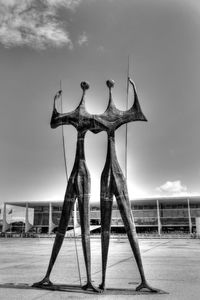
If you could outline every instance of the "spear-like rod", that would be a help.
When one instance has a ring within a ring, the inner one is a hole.
[[[68,184],[68,177],[67,162],[66,157],[65,142],[64,133],[64,129],[63,125],[61,126],[62,130],[61,128],[62,132],[62,139],[63,151],[64,161],[65,173],[67,181]],[[63,107],[62,92],[62,82],[60,79],[60,83],[61,99],[61,113],[63,113]]]
[[[78,253],[76,237],[75,228],[76,224],[75,223],[76,215],[77,211],[76,206],[76,202],[75,200],[74,206],[73,217],[72,215],[73,221],[73,226],[74,240],[76,253],[77,263],[79,278],[80,284],[82,285],[81,275],[80,268],[79,257]],[[61,126],[62,130],[62,141],[63,151],[64,161],[65,171],[67,182],[68,185],[68,178],[69,180],[67,166],[66,153],[65,142],[64,131],[64,127],[63,125]],[[62,96],[62,92],[61,93],[61,113],[63,113],[63,105]],[[60,91],[62,91],[62,81],[60,79]]]
[[[128,123],[126,123],[125,130],[125,178],[127,183],[127,149],[128,143],[127,145],[128,141]],[[127,74],[127,84],[126,99],[126,110],[128,110],[129,98],[129,57],[128,55],[128,59]]]

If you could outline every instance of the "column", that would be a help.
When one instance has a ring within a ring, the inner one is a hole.
[[[195,219],[196,223],[196,237],[199,238],[200,238],[200,217],[196,217]]]
[[[77,218],[77,203],[76,200],[74,204],[73,219],[73,225],[75,229],[78,225]]]
[[[4,203],[3,218],[3,227],[2,232],[6,232],[9,228],[10,226],[11,225],[7,223],[6,216],[6,203]]]
[[[192,222],[191,218],[190,205],[189,198],[187,199],[188,209],[188,213],[189,227],[189,233],[192,234]]]
[[[161,226],[160,215],[159,202],[160,201],[156,200],[157,206],[157,213],[158,227],[158,234],[160,237],[161,233]]]
[[[25,219],[25,233],[26,233],[31,229],[32,225],[32,224],[29,223],[28,214],[28,203],[26,203]]]
[[[53,230],[56,226],[53,222],[52,213],[53,213],[52,210],[52,204],[50,201],[49,206],[49,227],[48,234],[50,235],[51,234]]]

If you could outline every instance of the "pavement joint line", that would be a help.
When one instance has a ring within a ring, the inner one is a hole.
[[[142,251],[142,253],[145,253],[160,246],[163,245],[164,245],[170,242],[170,240],[169,240],[166,242],[160,243],[146,250]]]
[[[184,282],[187,280],[181,279],[182,280],[175,278],[177,279],[172,279],[164,278],[163,279],[157,278],[153,279],[149,278],[149,280],[154,281],[163,281],[167,282],[165,281],[170,282],[174,282],[176,280],[176,282]]]
[[[45,294],[39,295],[31,299],[32,300],[36,300],[41,299],[45,296],[49,294],[52,294],[52,291],[46,291],[48,292],[43,293]]]
[[[118,262],[111,265],[108,265],[107,268],[112,268],[112,267],[124,262],[125,262],[133,258],[135,256],[131,256],[127,258],[119,261]],[[161,245],[163,245],[168,243],[170,242],[169,240],[166,242],[160,243],[144,251],[142,251],[142,254],[147,252],[160,246]],[[97,274],[101,272],[101,270],[94,272],[93,275]]]
[[[5,267],[1,267],[0,270],[3,270],[16,267],[24,267],[22,266],[26,267],[28,264],[29,263],[25,263],[21,264],[21,263],[18,264],[14,263],[16,264],[11,264]]]

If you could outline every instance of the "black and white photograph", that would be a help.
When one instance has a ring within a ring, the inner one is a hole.
[[[112,300],[122,299],[175,300],[200,299],[200,87],[200,1],[193,0],[0,0],[0,226],[0,299],[13,300],[107,299]]]

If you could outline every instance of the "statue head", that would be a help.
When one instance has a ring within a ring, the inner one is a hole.
[[[115,83],[114,80],[107,80],[106,83],[108,88],[113,88]]]
[[[81,87],[83,91],[90,89],[89,88],[89,84],[87,82],[83,81],[82,83],[81,81]]]

